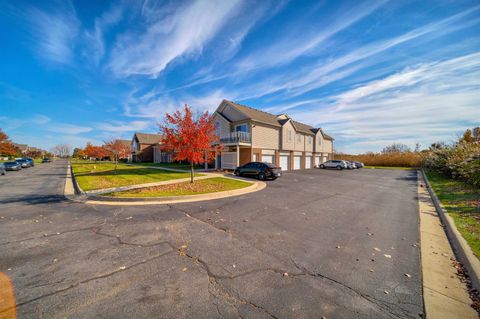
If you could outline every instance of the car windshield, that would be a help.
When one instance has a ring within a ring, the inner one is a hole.
[[[3,164],[8,165],[15,165],[18,163],[16,162],[6,162]]]
[[[263,163],[266,165],[270,168],[275,168],[275,165],[271,163]]]

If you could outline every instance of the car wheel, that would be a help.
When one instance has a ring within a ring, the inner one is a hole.
[[[337,170],[342,170],[343,168],[339,165],[337,166],[336,167]]]
[[[267,179],[266,178],[265,174],[263,173],[259,173],[258,175],[258,179],[263,180]]]
[[[321,164],[320,167],[321,169],[325,169],[325,165]]]
[[[234,174],[236,176],[240,176],[240,172],[239,171],[235,171]]]

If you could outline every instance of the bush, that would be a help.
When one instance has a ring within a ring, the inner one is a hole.
[[[424,157],[423,153],[411,152],[388,152],[386,153],[370,153],[358,155],[337,154],[335,158],[342,159],[352,161],[359,161],[363,163],[368,166],[380,166],[403,167],[421,167],[423,163]]]

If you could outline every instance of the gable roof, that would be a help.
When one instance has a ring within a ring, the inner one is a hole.
[[[120,143],[126,147],[130,147],[131,146],[131,142],[132,141],[128,140],[117,139],[116,141]]]
[[[315,129],[313,127],[293,120],[292,121],[294,125],[297,130],[298,131],[304,133],[313,135],[315,134],[313,130]]]
[[[137,139],[140,144],[155,144],[160,143],[162,139],[162,135],[158,134],[140,133],[138,133],[138,132],[134,134],[134,138],[136,136]]]
[[[277,116],[273,114],[255,109],[250,107],[226,100],[223,100],[222,104],[224,102],[228,104],[236,109],[242,113],[247,117],[255,121],[261,122],[267,124],[275,126],[280,126]]]

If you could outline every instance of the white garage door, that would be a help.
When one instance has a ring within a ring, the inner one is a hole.
[[[224,169],[234,169],[237,167],[236,162],[236,152],[222,152],[221,155],[221,168]]]
[[[289,170],[289,156],[287,155],[281,155],[280,158],[280,166],[282,170]]]
[[[306,156],[305,163],[305,167],[306,169],[310,169],[311,167],[312,160],[312,156]]]
[[[328,156],[323,156],[323,160],[322,163],[324,163],[328,160]]]
[[[274,155],[262,155],[262,162],[270,163],[274,163]]]
[[[297,169],[301,169],[301,156],[295,156],[294,159],[294,167],[292,168]]]
[[[320,156],[315,156],[315,164],[313,165],[318,166],[320,163]]]

